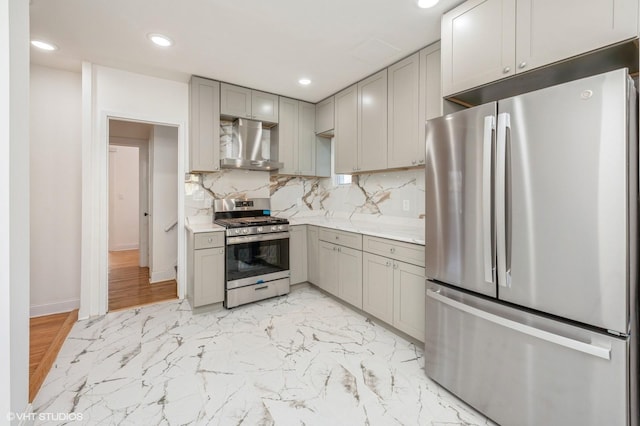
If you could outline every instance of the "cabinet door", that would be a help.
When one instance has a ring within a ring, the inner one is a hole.
[[[280,115],[280,122],[275,133],[278,139],[278,161],[282,162],[284,166],[278,170],[278,174],[297,174],[298,168],[298,101],[281,97],[279,101]]]
[[[418,164],[424,164],[426,156],[425,147],[425,122],[433,118],[439,117],[443,115],[443,102],[441,84],[441,60],[440,41],[420,51],[420,112],[419,139],[420,143],[417,152],[417,160]]]
[[[318,227],[307,225],[307,254],[308,276],[308,281],[314,284],[319,285],[319,264],[318,266],[319,258],[318,233]]]
[[[419,114],[420,98],[419,82],[420,72],[420,57],[417,53],[393,65],[388,68],[388,153],[387,164],[389,168],[408,167],[418,165],[418,158],[419,146],[424,145],[424,140],[419,139],[420,127],[425,125]]]
[[[339,284],[339,297],[349,303],[362,310],[362,251],[357,250],[345,247],[338,246],[338,262]]]
[[[214,172],[220,170],[220,110],[219,97],[220,83],[218,82],[197,77],[192,77],[190,83],[190,109],[189,113],[190,123],[189,156],[189,172]]]
[[[441,44],[442,52],[442,78],[443,94],[447,96],[515,74],[515,0],[469,0],[443,15]]]
[[[225,274],[224,267],[225,257],[224,248],[219,247],[217,248],[194,250],[194,306],[201,306],[224,301],[224,288]]]
[[[518,0],[516,20],[516,72],[522,72],[618,42],[636,37],[638,30],[638,0]]]
[[[319,287],[328,292],[336,296],[339,294],[338,275],[337,246],[333,244],[322,241],[318,242],[319,252],[318,256],[319,260]]]
[[[298,102],[298,137],[297,142],[298,174],[306,176],[315,176],[316,172],[316,146],[315,123],[315,105],[303,102]]]
[[[363,310],[380,319],[389,324],[393,324],[393,299],[394,293],[392,260],[384,257],[364,252],[363,255]]]
[[[316,105],[316,114],[315,133],[318,134],[330,133],[334,131],[335,99],[333,96],[317,104]]]
[[[290,274],[290,283],[295,284],[307,281],[307,240],[306,225],[297,225],[289,227],[290,235]]]
[[[335,135],[334,141],[335,145],[335,172],[338,174],[350,174],[357,171],[358,123],[358,92],[356,84],[335,95],[335,125],[334,129]]]
[[[387,70],[385,69],[358,83],[358,171],[367,171],[387,169],[387,105],[388,101],[387,90]]]
[[[251,109],[252,119],[262,121],[278,124],[279,120],[279,107],[278,96],[273,94],[252,90]]]
[[[425,319],[426,315],[425,308],[426,303],[425,270],[424,268],[412,265],[403,262],[393,261],[393,284],[394,292],[393,299],[394,303],[393,318],[393,324],[396,328],[421,341],[425,340]]]
[[[220,114],[234,117],[251,118],[251,89],[245,88],[224,83],[222,83],[220,89]]]

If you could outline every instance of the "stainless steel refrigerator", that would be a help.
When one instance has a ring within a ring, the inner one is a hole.
[[[638,366],[637,235],[638,171],[636,90],[626,68],[486,104],[426,122],[426,320],[425,369],[428,376],[495,421],[504,425],[638,425]]]

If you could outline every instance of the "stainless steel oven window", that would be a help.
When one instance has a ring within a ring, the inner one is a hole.
[[[226,282],[234,281],[251,277],[255,277],[289,270],[289,237],[263,241],[253,241],[238,243],[227,245],[226,254]]]

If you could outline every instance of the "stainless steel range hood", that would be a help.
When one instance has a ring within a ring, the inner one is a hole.
[[[233,123],[232,142],[231,157],[222,158],[220,162],[222,168],[230,168],[267,171],[279,169],[283,164],[269,159],[270,156],[269,147],[265,147],[266,153],[263,152],[262,139],[262,134],[263,130],[262,123],[258,121],[243,119],[236,119]]]

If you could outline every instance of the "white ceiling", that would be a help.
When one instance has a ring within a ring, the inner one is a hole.
[[[45,53],[32,47],[31,59],[33,63],[59,68],[80,71],[81,60],[165,78],[187,81],[191,74],[211,78],[312,102],[317,102],[341,89],[439,39],[441,14],[459,4],[463,0],[443,0],[433,9],[419,9],[415,0],[107,0],[31,0],[31,39],[42,39],[56,44],[60,50]],[[156,47],[146,37],[148,33],[161,33],[173,38],[175,45],[170,48]],[[296,83],[301,76],[313,80],[311,85],[304,87]]]

